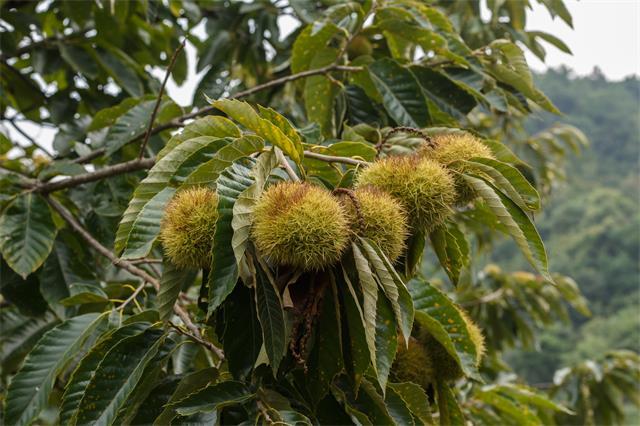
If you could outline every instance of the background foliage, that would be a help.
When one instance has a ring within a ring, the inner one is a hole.
[[[155,424],[248,422],[402,424],[551,424],[608,424],[624,422],[625,404],[638,404],[637,305],[637,138],[631,113],[637,106],[637,79],[611,84],[597,75],[576,81],[563,70],[535,78],[529,71],[521,49],[528,49],[543,59],[547,48],[569,49],[553,35],[526,29],[526,1],[486,1],[487,19],[481,18],[479,1],[280,2],[116,1],[80,2],[59,0],[39,2],[0,1],[0,78],[2,124],[20,132],[23,121],[58,129],[51,153],[34,138],[24,147],[0,133],[0,233],[1,351],[3,419],[6,424],[48,423]],[[358,240],[340,266],[314,276],[274,268],[255,254],[248,239],[252,207],[265,185],[297,175],[327,188],[351,186],[355,168],[380,156],[412,153],[416,138],[387,139],[382,133],[395,126],[418,128],[428,136],[459,127],[477,133],[502,163],[481,170],[493,177],[472,178],[487,196],[459,210],[445,228],[411,237],[408,254],[394,267],[366,240]],[[193,184],[214,186],[221,199],[211,267],[202,271],[177,269],[164,259],[156,239],[162,210],[177,188]],[[469,378],[425,387],[388,379],[399,332],[408,335],[414,313],[418,324],[437,334]],[[185,81],[189,64],[180,44],[185,37],[196,52],[195,69],[202,74],[192,106],[182,108],[162,93],[164,69],[179,86]],[[455,314],[457,305],[466,309],[484,330],[489,352],[478,373],[469,360],[477,349],[444,318]],[[551,270],[523,199],[536,193],[546,211],[534,219],[549,246]],[[571,25],[571,17],[561,1],[541,1],[551,14]],[[307,322],[308,344],[291,336],[303,317]],[[282,16],[301,23],[293,33],[281,37]],[[238,96],[273,110],[230,101],[209,101]],[[581,185],[558,191],[564,173]],[[298,295],[295,284],[312,282],[309,294]],[[502,240],[511,233],[524,256]],[[610,298],[613,276],[621,296]],[[519,348],[541,348],[535,357]],[[504,225],[517,219],[519,233]],[[525,273],[527,257],[537,271]],[[584,131],[594,148],[586,152]]]

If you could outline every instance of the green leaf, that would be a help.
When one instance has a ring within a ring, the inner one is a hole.
[[[149,100],[140,103],[134,106],[116,120],[113,126],[111,126],[105,138],[106,154],[108,156],[116,152],[131,140],[144,134],[148,126],[149,119],[155,106],[156,100]]]
[[[354,414],[361,413],[366,413],[366,417],[370,421],[360,424],[387,425],[394,425],[395,423],[393,419],[389,414],[383,398],[376,390],[373,384],[366,380],[363,381],[359,391],[355,394],[351,391],[343,379],[339,385],[339,389],[345,395],[341,398],[348,412],[355,409]],[[334,395],[339,399],[337,394],[334,390]],[[359,415],[355,418],[362,417]]]
[[[127,402],[136,386],[143,377],[143,373],[148,364],[153,360],[164,341],[166,336],[165,332],[156,328],[150,328],[140,334],[123,339],[110,349],[102,360],[87,386],[85,393],[80,403],[77,418],[77,424],[109,425],[114,421],[119,411]]]
[[[96,52],[96,58],[104,69],[112,76],[119,86],[120,86],[132,96],[142,96],[143,92],[143,85],[135,71],[129,65],[124,63],[119,57],[112,53],[104,50],[100,50]],[[118,51],[121,55],[118,56],[123,56],[122,52]]]
[[[388,114],[398,125],[419,128],[427,126],[430,120],[428,108],[420,86],[411,72],[390,58],[382,58],[369,66],[369,72],[374,83],[383,98],[383,105]]]
[[[174,305],[184,284],[193,273],[192,271],[177,268],[169,261],[165,259],[163,262],[163,267],[162,276],[160,282],[160,288],[157,295],[156,302],[156,307],[159,313],[161,320],[169,320],[172,315]]]
[[[473,96],[460,88],[445,75],[425,67],[417,66],[411,66],[410,70],[413,75],[420,86],[425,97],[429,99],[442,111],[457,119],[464,119],[466,116],[477,104]]]
[[[487,175],[493,179],[496,187],[504,191],[507,196],[520,207],[524,210],[531,210],[535,211],[540,209],[540,197],[537,191],[522,174],[519,170],[514,167],[500,161],[489,158],[481,158],[477,157],[463,162],[472,168]]]
[[[148,323],[137,322],[133,324],[127,325],[115,330],[112,330],[101,337],[100,339],[80,361],[67,382],[63,396],[60,411],[60,424],[65,424],[72,425],[76,424],[77,416],[81,401],[95,372],[108,350],[123,339],[140,334],[151,325]]]
[[[225,117],[219,116],[205,116],[194,121],[186,126],[181,132],[174,135],[158,153],[157,158],[157,162],[183,142],[201,136],[208,136],[222,138],[238,138],[242,136],[240,129],[230,120]]]
[[[315,330],[315,342],[309,360],[308,388],[316,403],[323,399],[330,389],[330,385],[336,375],[340,373],[344,368],[342,349],[342,341],[340,308],[335,280],[332,273],[329,277],[330,281],[324,293],[321,311]]]
[[[357,389],[364,375],[370,364],[370,352],[365,334],[365,322],[362,310],[355,290],[344,268],[342,277],[335,277],[341,282],[338,287],[341,292],[341,299],[344,306],[344,311],[348,333],[345,333],[343,344],[345,351],[345,363],[348,368],[348,371],[356,389]]]
[[[318,123],[324,136],[330,138],[335,136],[336,123],[334,121],[334,103],[337,93],[338,86],[333,83],[330,79],[322,75],[316,75],[307,78],[305,82],[303,95],[306,114],[308,121]],[[312,69],[320,68],[329,65],[335,61],[338,54],[338,50],[331,48],[325,48],[315,52],[311,64]]]
[[[109,296],[96,284],[72,283],[69,288],[71,293],[70,296],[60,300],[59,303],[63,306],[72,306],[84,304],[103,303],[109,303]]]
[[[251,168],[256,161],[252,159],[247,159],[243,162],[236,162],[222,172],[218,180],[216,189],[218,196],[218,215],[212,248],[212,260],[208,283],[209,293],[208,315],[210,316],[220,305],[231,292],[235,286],[239,276],[238,269],[232,244],[233,233],[232,222],[234,205],[240,194],[254,183]]]
[[[376,333],[375,337],[376,351],[376,369],[380,385],[384,395],[392,364],[395,358],[398,344],[396,323],[394,320],[394,314],[389,302],[386,298],[380,297],[377,300],[376,317]]]
[[[152,197],[143,207],[136,218],[131,225],[128,237],[124,243],[125,250],[120,257],[124,259],[133,259],[142,258],[148,255],[151,251],[154,242],[159,234],[161,222],[164,212],[165,207],[171,199],[176,191],[173,187],[166,187]]]
[[[170,405],[179,414],[183,416],[187,416],[199,413],[208,413],[216,411],[224,407],[243,403],[254,397],[254,394],[248,389],[244,383],[233,381],[227,381],[212,385],[194,393],[179,401]]]
[[[5,208],[0,217],[0,251],[8,265],[24,279],[31,273],[40,267],[50,253],[56,236],[57,230],[52,218],[47,202],[40,195],[30,192],[18,197]]]
[[[553,281],[548,271],[547,255],[542,241],[534,225],[524,211],[516,204],[503,194],[491,184],[477,177],[470,175],[463,175],[464,178],[485,201],[490,209],[498,218],[501,223],[507,227],[508,232],[522,251],[527,259],[543,276],[546,280]]]
[[[144,208],[154,197],[168,186],[172,178],[178,175],[183,175],[188,172],[182,170],[183,166],[191,165],[190,161],[197,162],[204,156],[211,155],[223,146],[227,144],[227,140],[213,137],[200,136],[189,140],[181,144],[160,160],[151,168],[146,178],[137,187],[127,209],[124,213],[117,230],[115,242],[115,250],[118,254],[125,249],[134,225]]]
[[[356,268],[363,296],[363,301],[362,312],[364,323],[364,331],[372,365],[379,382],[382,383],[381,373],[377,371],[376,348],[376,316],[378,295],[376,282],[368,262],[356,244],[352,242],[352,249]]]
[[[236,139],[216,152],[211,159],[199,165],[185,180],[184,185],[191,185],[208,186],[213,185],[222,171],[241,158],[246,157],[261,151],[264,147],[264,143],[261,138],[251,135],[247,135]]]
[[[218,370],[213,367],[208,367],[184,376],[181,380],[160,414],[155,420],[153,424],[157,426],[162,426],[170,424],[171,420],[177,415],[174,408],[173,404],[198,391],[204,388],[217,380],[218,376]]]
[[[463,415],[457,400],[452,390],[447,383],[439,381],[437,385],[438,406],[440,414],[440,425],[455,426],[465,426],[466,422]]]
[[[429,234],[431,243],[441,265],[449,277],[455,287],[458,283],[462,269],[469,264],[469,248],[468,243],[464,235],[454,223],[449,223],[436,228]]]
[[[260,155],[251,171],[254,183],[239,194],[237,199],[233,207],[233,216],[231,224],[233,229],[232,246],[237,265],[239,265],[239,275],[248,286],[252,280],[251,274],[246,272],[245,261],[245,253],[249,243],[251,228],[253,224],[253,213],[255,204],[262,193],[269,176],[278,163],[276,156],[271,150]]]
[[[80,350],[84,342],[97,330],[106,327],[107,314],[100,315],[92,313],[71,318],[45,334],[27,357],[21,369],[13,378],[7,391],[6,408],[4,421],[8,424],[15,425],[26,425],[31,423],[42,409],[47,405],[56,377]]]
[[[424,390],[418,385],[414,383],[389,383],[387,389],[388,394],[392,391],[400,397],[410,411],[415,420],[415,424],[430,425],[434,424],[429,406],[429,400]]]
[[[452,301],[442,292],[426,281],[414,279],[410,284],[409,290],[412,295],[416,311],[416,321],[438,341],[458,364],[466,375],[474,378],[478,376],[476,367],[477,349],[470,336],[464,319]]]
[[[84,75],[89,79],[95,79],[98,74],[98,67],[92,56],[82,47],[77,47],[70,43],[57,42],[57,46],[61,57],[76,71]]]
[[[300,164],[303,154],[303,147],[299,140],[291,140],[280,128],[277,124],[261,117],[248,103],[236,100],[224,99],[212,102],[212,105],[225,113],[236,121],[254,132],[265,140],[278,147],[295,162]]]
[[[277,286],[267,274],[271,274],[271,271],[264,271],[260,268],[258,268],[257,278],[255,288],[255,297],[258,317],[261,325],[264,344],[269,361],[275,376],[286,349],[286,336],[284,313],[282,302]]]
[[[531,36],[540,38],[545,41],[551,44],[563,52],[571,55],[573,54],[571,50],[562,40],[555,36],[551,34],[545,32],[539,31],[528,31],[527,34]]]
[[[539,105],[547,111],[558,114],[558,110],[545,95],[534,86],[533,79],[523,52],[517,45],[506,40],[500,39],[492,42],[489,46],[492,52],[491,59],[486,61],[486,66],[497,79],[511,86]]]
[[[414,426],[416,423],[410,410],[406,403],[399,393],[395,391],[395,389],[390,386],[386,389],[385,400],[385,404],[390,415],[394,420],[396,424],[401,425]]]
[[[280,114],[272,108],[266,108],[258,104],[259,115],[264,119],[269,121],[275,125],[292,141],[297,144],[301,144],[302,142],[301,136],[295,128],[287,118]]]
[[[327,43],[339,30],[333,25],[329,24],[324,26],[319,31],[313,32],[313,26],[309,24],[298,36],[293,45],[291,56],[291,73],[297,73],[309,69],[312,61],[316,53],[326,47]]]
[[[26,316],[19,312],[17,308],[5,308],[0,311],[0,324],[2,324],[2,344],[0,344],[0,366],[3,372],[11,372],[16,371],[24,358],[37,343],[45,332],[54,326],[58,321],[52,313],[47,313],[43,316],[33,317]]]
[[[134,419],[127,424],[136,425],[151,425],[154,421],[162,412],[165,406],[170,400],[176,389],[182,377],[174,375],[171,375],[161,378],[137,410]],[[168,420],[165,424],[170,424]]]
[[[146,98],[127,98],[118,104],[98,111],[93,117],[91,122],[87,128],[87,132],[92,132],[114,124],[116,123],[117,119],[144,100]]]
[[[398,327],[401,331],[406,343],[408,342],[413,325],[414,313],[413,303],[410,295],[404,283],[382,251],[373,243],[369,240],[360,238],[364,252],[375,272],[381,287],[391,304]]]

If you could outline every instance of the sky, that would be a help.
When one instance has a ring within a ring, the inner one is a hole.
[[[556,67],[564,65],[574,70],[577,75],[588,75],[597,66],[609,80],[620,80],[630,75],[640,75],[640,0],[564,0],[573,17],[574,29],[571,28],[558,18],[552,19],[544,6],[538,4],[536,0],[530,0],[533,9],[529,11],[527,19],[527,30],[537,30],[551,33],[565,42],[574,54],[569,56],[550,45],[545,45],[547,53],[546,65],[529,52],[525,53],[531,69],[542,72],[547,67]],[[197,83],[206,70],[199,74],[195,74],[195,50],[187,45],[187,54],[189,58],[189,69],[187,81],[180,88],[170,79],[167,88],[167,93],[181,106],[191,105]],[[20,127],[50,150],[55,133],[54,129],[40,127],[23,121]],[[9,135],[12,140],[22,144],[27,142],[25,138],[9,127]],[[286,19],[281,24],[283,32],[294,30],[294,24]],[[164,74],[164,70],[157,69],[153,72],[160,80]]]

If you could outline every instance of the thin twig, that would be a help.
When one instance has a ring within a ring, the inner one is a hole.
[[[177,331],[182,334],[190,338],[196,342],[206,347],[216,354],[221,363],[225,359],[225,355],[223,350],[217,347],[212,343],[201,338],[202,337],[197,337],[184,331],[184,330],[179,327],[171,322],[167,323]]]
[[[144,288],[146,284],[146,281],[142,281],[142,282],[135,290],[130,297],[125,300],[120,306],[118,306],[117,310],[123,310],[130,302],[134,300],[137,296]]]
[[[277,159],[281,166],[286,172],[292,181],[297,182],[301,181],[295,172],[285,157],[282,151],[278,147],[274,147],[274,151]]]
[[[157,290],[159,290],[160,284],[158,280],[150,275],[145,271],[126,260],[118,258],[117,256],[93,237],[73,216],[66,208],[53,198],[46,196],[45,198],[51,207],[64,219],[66,223],[86,241],[89,245],[102,255],[108,259],[116,266],[125,270],[151,284]],[[201,339],[200,329],[193,323],[187,312],[180,305],[176,304],[172,307],[176,314],[182,321],[190,332],[189,336],[194,339]],[[211,343],[208,347],[217,355],[223,351]]]
[[[8,55],[0,54],[0,60],[4,61],[5,60],[14,57],[19,57],[23,54],[57,42],[61,42],[66,43],[73,39],[78,38],[82,38],[92,29],[89,28],[82,31],[69,34],[70,35],[62,36],[58,35],[42,39],[42,40],[33,42],[22,47],[17,49],[10,56]]]
[[[321,68],[305,71],[275,79],[270,81],[236,93],[228,97],[231,99],[236,99],[245,97],[266,89],[303,78],[322,74],[326,74],[333,71],[356,72],[363,71],[365,68],[358,66],[346,66],[333,64]],[[177,128],[184,126],[186,121],[211,113],[216,109],[212,106],[208,106],[184,115],[183,115],[172,120],[154,127],[148,132],[151,136],[168,129]],[[88,154],[73,160],[76,163],[86,163],[102,155],[107,151],[103,148],[95,150]],[[140,135],[128,141],[127,145],[140,139]]]
[[[310,158],[331,163],[342,163],[354,165],[368,166],[370,163],[366,161],[345,157],[333,156],[321,154],[310,151],[304,151],[304,156]]]
[[[129,172],[147,169],[153,166],[156,161],[153,159],[148,158],[146,159],[138,159],[116,164],[112,166],[105,167],[96,171],[77,175],[57,181],[48,182],[36,184],[32,189],[37,192],[46,193],[77,186],[82,184],[99,180],[109,177]]]
[[[148,127],[141,145],[138,157],[140,159],[142,159],[145,150],[152,131],[156,116],[159,109],[164,91],[168,80],[172,70],[175,64],[178,55],[184,47],[186,42],[186,38],[184,38],[181,44],[177,47],[173,53],[168,66],[166,70],[164,79],[161,85],[153,111],[149,121]]]
[[[54,156],[40,144],[39,143],[35,141],[35,139],[28,134],[17,125],[14,120],[9,118],[5,118],[8,123],[19,133],[24,137],[33,145],[42,151],[48,156],[51,158]]]
[[[131,263],[135,265],[140,264],[159,264],[163,263],[163,259],[159,259],[141,258],[143,259],[138,259],[130,260],[130,264]]]

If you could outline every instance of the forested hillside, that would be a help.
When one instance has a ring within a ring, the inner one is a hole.
[[[542,215],[537,220],[552,261],[551,270],[574,277],[589,302],[593,317],[589,318],[574,314],[574,330],[564,325],[542,334],[538,352],[518,353],[513,356],[516,369],[535,383],[548,383],[555,369],[582,359],[597,358],[609,349],[639,349],[640,333],[638,322],[640,259],[639,169],[640,147],[638,122],[639,112],[639,83],[637,77],[617,82],[607,81],[597,70],[590,76],[577,78],[564,68],[537,76],[538,84],[566,116],[560,119],[581,129],[590,140],[590,146],[577,157],[568,155],[567,178],[562,188],[555,190]],[[497,257],[500,264],[509,264],[515,269],[524,267],[516,257],[511,255],[511,246],[504,244]],[[549,125],[559,118],[547,115],[530,122],[532,133]]]

